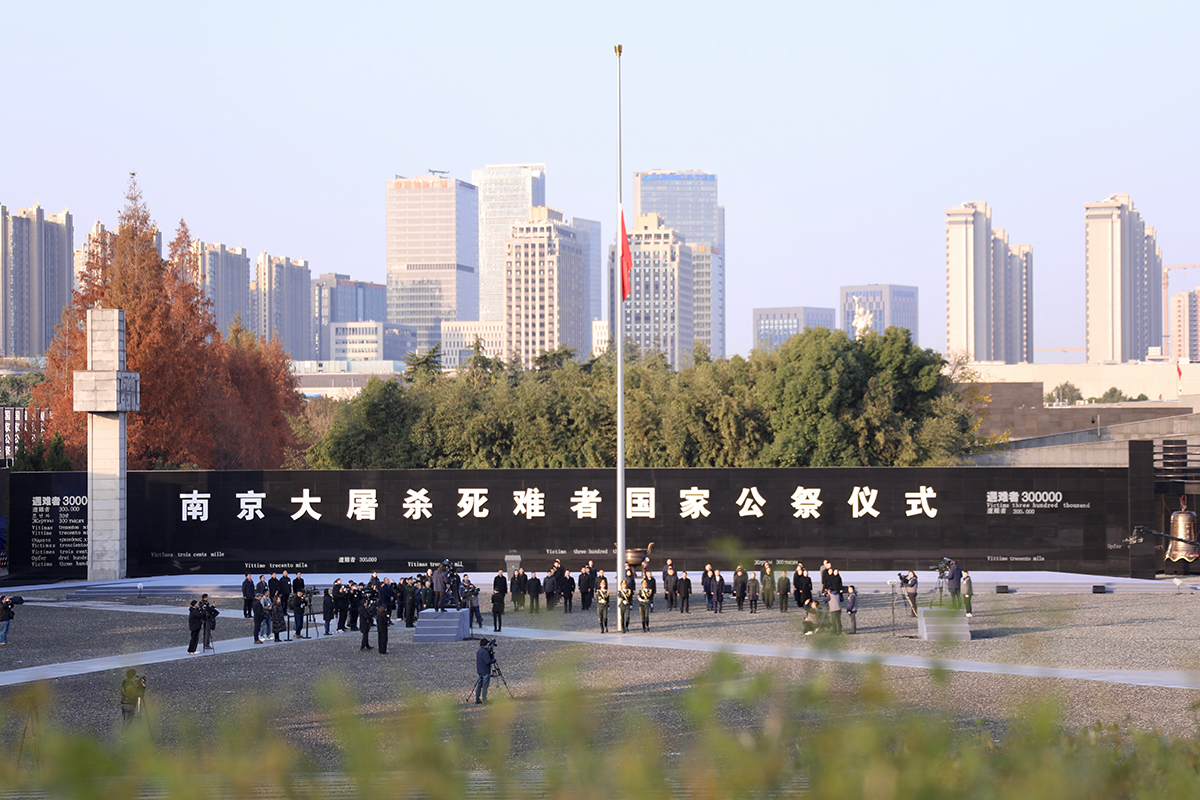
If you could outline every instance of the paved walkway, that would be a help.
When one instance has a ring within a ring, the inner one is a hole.
[[[585,644],[650,648],[710,653],[724,652],[741,655],[917,669],[1091,681],[1137,686],[1200,690],[1200,671],[1085,670],[854,652],[811,648],[785,647],[652,637],[639,634],[602,634],[506,627],[501,637]],[[189,656],[183,646],[12,670],[0,673],[0,686],[9,686],[38,681],[203,657],[211,657],[263,647],[292,646],[316,646],[316,642],[333,640],[339,636],[315,636],[311,639],[258,645],[247,638],[216,642],[217,650],[195,656]],[[188,609],[163,606],[117,606],[105,603],[61,602],[46,605],[88,608],[135,613],[186,614]]]

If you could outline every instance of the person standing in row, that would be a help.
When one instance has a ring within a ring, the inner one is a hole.
[[[702,577],[702,589],[705,596],[706,604],[706,611],[714,611],[714,606],[713,583],[714,576],[711,564],[706,564]]]
[[[678,597],[678,584],[679,578],[670,559],[668,559],[668,565],[664,571],[663,580],[663,587],[668,610],[673,610],[677,607]]]
[[[325,635],[331,635],[330,627],[332,621],[335,617],[336,611],[334,602],[330,588],[325,588],[322,600],[322,613],[325,631]]]
[[[760,590],[760,584],[756,573],[751,573],[747,581],[747,588],[746,592],[750,607],[750,613],[753,614],[757,612]]]
[[[761,591],[765,607],[768,611],[772,609],[775,592],[775,577],[769,561],[764,561],[763,565],[761,583]]]
[[[254,583],[249,573],[247,573],[242,584],[243,610],[243,614],[244,618],[251,618],[255,592]]]
[[[542,584],[536,572],[532,572],[529,579],[527,593],[529,599],[530,613],[538,613],[540,610],[540,597],[542,589]]]
[[[640,608],[642,628],[643,632],[648,632],[649,628],[650,614],[650,609],[653,596],[650,589],[649,580],[643,578],[641,590],[639,592],[638,599]]]
[[[690,613],[690,596],[692,593],[692,585],[686,571],[681,573],[676,588],[680,613]]]
[[[850,584],[846,602],[846,610],[848,614],[848,633],[852,634],[856,634],[857,630],[857,623],[856,618],[858,607],[858,598],[855,586]]]
[[[790,594],[790,581],[786,572],[781,572],[777,582],[777,591],[781,613],[786,613],[788,606],[788,601]]]
[[[376,604],[375,618],[377,631],[377,645],[379,654],[387,654],[389,627],[390,623],[388,609],[384,603],[380,602]]]
[[[748,577],[742,565],[738,565],[735,570],[732,580],[732,587],[737,606],[738,611],[744,610],[744,605],[748,590]]]
[[[726,582],[719,569],[715,569],[713,578],[714,608],[715,613],[723,613],[723,605],[726,588]]]
[[[814,583],[806,569],[801,571],[799,579],[800,583],[799,590],[799,598],[798,603],[803,606],[813,599]]]
[[[595,594],[596,605],[598,610],[599,627],[601,633],[608,633],[608,616],[610,597],[606,579],[601,578]]]
[[[621,582],[618,591],[619,632],[627,632],[628,628],[630,612],[630,605],[632,598],[632,594],[625,582]]]
[[[286,614],[285,599],[278,593],[275,597],[271,598],[271,604],[269,612],[271,620],[271,627],[275,642],[281,641],[280,634],[284,631],[286,623]]]
[[[804,608],[807,604],[802,602],[802,587],[803,583],[804,567],[802,562],[798,562],[795,570],[792,576],[791,582],[793,598],[798,608]]]
[[[571,576],[569,570],[563,570],[557,580],[558,592],[563,601],[564,613],[572,613],[574,594],[576,587],[576,582]]]
[[[590,609],[591,604],[594,593],[594,576],[589,566],[585,564],[580,571],[577,585],[580,595],[580,605],[581,611],[585,612]]]
[[[513,611],[521,610],[525,599],[528,578],[522,568],[518,568],[511,581],[511,587],[513,606]]]

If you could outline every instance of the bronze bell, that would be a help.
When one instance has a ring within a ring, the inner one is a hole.
[[[1170,535],[1177,538],[1169,540],[1165,560],[1172,562],[1183,560],[1190,564],[1200,557],[1200,545],[1197,541],[1197,516],[1194,512],[1187,510],[1186,495],[1181,500],[1181,510],[1174,512],[1171,517],[1170,526]],[[1183,538],[1188,541],[1176,541]]]

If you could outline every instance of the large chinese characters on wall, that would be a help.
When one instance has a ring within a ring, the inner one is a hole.
[[[847,569],[925,568],[947,555],[977,568],[1058,569],[1122,575],[1129,567],[1117,558],[1129,530],[1127,469],[911,468],[815,469],[628,470],[625,502],[627,545],[640,548],[653,541],[655,563],[668,556],[686,569],[698,569],[707,560],[789,561],[831,558]],[[573,566],[590,559],[609,570],[615,562],[615,477],[612,470],[459,470],[251,472],[142,472],[129,475],[129,568],[131,576],[193,571],[241,573],[277,569],[354,573],[375,569],[404,575],[446,557],[471,570],[496,570],[508,553],[520,554],[527,568],[542,570],[556,557]],[[18,525],[22,490],[43,501],[50,491],[28,483],[25,475],[14,475],[14,529]]]

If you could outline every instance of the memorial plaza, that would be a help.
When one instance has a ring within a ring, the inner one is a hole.
[[[332,713],[317,699],[323,676],[348,691],[364,724],[403,724],[405,704],[417,701],[452,710],[467,730],[480,726],[495,707],[514,703],[507,731],[512,762],[538,768],[537,738],[546,715],[586,713],[603,739],[621,737],[622,711],[644,714],[662,741],[667,762],[694,737],[680,701],[719,651],[733,654],[745,675],[774,673],[780,693],[810,681],[824,687],[837,713],[854,714],[852,697],[869,673],[877,676],[899,709],[923,709],[968,732],[983,729],[1001,738],[1028,700],[1045,697],[1060,703],[1068,730],[1101,722],[1192,737],[1198,732],[1194,705],[1200,691],[1200,650],[1196,643],[1200,582],[1144,581],[1048,573],[975,572],[975,600],[970,642],[923,641],[899,596],[894,601],[884,573],[845,573],[860,592],[857,635],[803,637],[800,611],[761,608],[753,615],[728,601],[721,615],[705,612],[703,596],[693,597],[691,614],[668,610],[660,592],[647,634],[635,620],[627,633],[616,632],[614,602],[612,633],[600,634],[595,609],[564,614],[561,607],[535,614],[506,607],[501,634],[492,634],[488,591],[480,597],[485,627],[472,633],[497,638],[496,655],[515,700],[493,679],[489,704],[478,708],[471,699],[477,642],[413,644],[413,630],[396,623],[390,629],[388,655],[361,650],[359,632],[320,635],[324,625],[314,620],[309,639],[256,645],[240,599],[240,576],[177,576],[88,584],[6,585],[5,594],[22,596],[7,646],[0,648],[0,700],[13,697],[42,681],[54,697],[43,723],[111,738],[121,729],[117,690],[128,666],[147,676],[147,715],[158,741],[175,746],[184,720],[204,733],[251,703],[261,703],[273,726],[318,769],[339,769],[339,753],[331,745]],[[221,610],[210,651],[188,656],[187,603],[207,591]],[[721,708],[722,724],[732,729],[760,730],[769,700],[759,709]],[[565,674],[577,682],[588,702],[587,710],[559,707],[551,685]],[[920,573],[922,607],[937,601],[935,573]],[[5,740],[11,743],[29,722],[12,715],[3,723]],[[359,580],[367,575],[308,575],[309,587],[325,588],[336,577]],[[490,585],[490,575],[476,573],[476,583]]]

